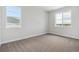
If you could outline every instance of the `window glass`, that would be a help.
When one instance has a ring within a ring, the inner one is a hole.
[[[55,17],[56,17],[56,25],[62,25],[62,13],[57,13]]]
[[[68,12],[64,12],[63,15],[63,25],[71,25],[71,11],[66,11]]]
[[[6,16],[7,18],[6,27],[20,27],[21,25],[21,11],[20,7],[12,6],[7,6],[6,9]]]
[[[55,19],[55,25],[58,26],[62,25],[63,26],[70,26],[71,24],[71,11],[65,11],[57,13],[56,12]]]

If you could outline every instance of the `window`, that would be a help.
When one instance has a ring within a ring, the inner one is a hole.
[[[62,25],[62,13],[57,13],[56,16],[56,24],[57,26],[60,25],[58,26]]]
[[[55,18],[56,22],[55,20],[55,25],[58,26],[70,26],[71,24],[71,11],[64,11],[66,12],[62,12],[56,13]]]
[[[6,26],[7,28],[14,27],[21,27],[21,11],[20,7],[12,6],[7,6],[6,9],[6,18],[7,16],[6,22]]]
[[[66,11],[68,12],[63,12],[63,25],[69,26],[70,24],[71,26],[71,11]]]

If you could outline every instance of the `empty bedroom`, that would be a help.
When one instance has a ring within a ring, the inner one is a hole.
[[[79,52],[79,26],[78,28],[79,22],[79,6],[0,6],[0,52]]]

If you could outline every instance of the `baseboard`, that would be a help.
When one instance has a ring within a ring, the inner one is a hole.
[[[1,44],[4,44],[16,41],[26,39],[38,36],[46,34],[47,33],[39,33],[41,34],[36,34],[23,37],[14,39],[12,40],[4,41],[6,42],[1,42]]]
[[[71,39],[78,39],[79,40],[78,38],[71,37],[59,34],[53,33],[48,33],[46,34],[58,36]]]
[[[66,36],[53,33],[39,33],[41,34],[36,34],[23,37],[14,39],[12,40],[5,41],[0,43],[3,44],[4,44],[16,41],[26,39],[38,36],[46,34],[59,36],[62,37],[72,39],[78,39],[76,38]]]

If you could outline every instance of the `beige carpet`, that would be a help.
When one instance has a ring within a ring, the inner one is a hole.
[[[45,34],[47,35],[43,35],[31,38],[18,41],[5,44],[4,44],[0,47],[0,51],[3,52],[75,52],[79,51],[79,40],[74,39],[70,39],[66,38],[53,35],[51,35]]]

